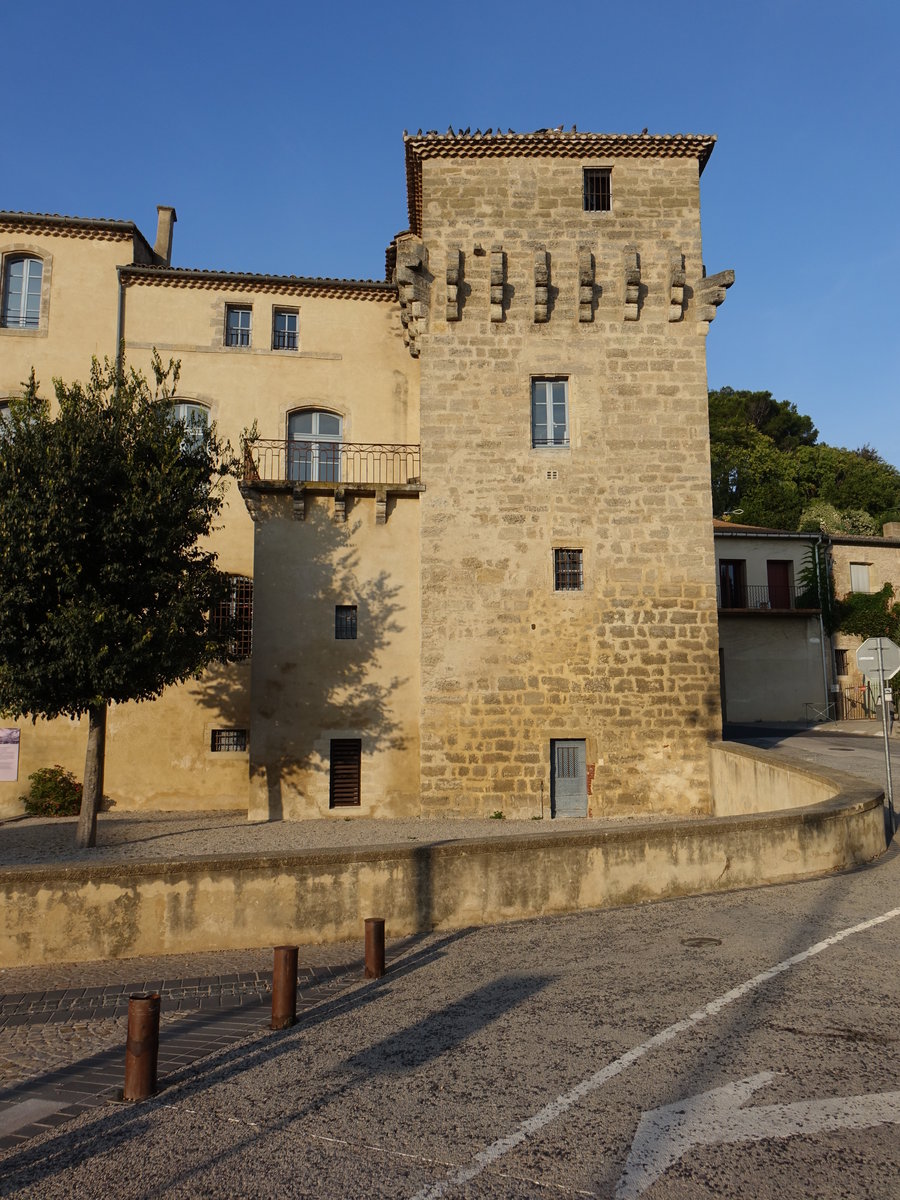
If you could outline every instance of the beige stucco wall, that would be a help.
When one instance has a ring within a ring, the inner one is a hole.
[[[717,531],[715,538],[716,564],[723,560],[745,560],[746,582],[748,588],[768,586],[767,562],[771,561],[788,562],[790,566],[790,582],[792,586],[799,587],[808,549],[816,539],[755,536],[749,535],[722,534]]]
[[[613,208],[608,214],[582,211],[582,159],[456,159],[432,158],[423,162],[423,238],[433,279],[428,329],[420,328],[422,432],[428,490],[422,501],[422,806],[429,812],[530,815],[549,802],[551,738],[586,739],[592,815],[625,810],[705,811],[709,803],[706,742],[719,731],[716,611],[709,478],[704,324],[688,306],[683,320],[669,322],[669,254],[683,252],[689,283],[701,277],[698,166],[691,160],[612,160]],[[531,449],[531,378],[568,377],[571,448]],[[582,592],[554,592],[553,547],[583,548],[585,582]],[[551,309],[547,323],[534,323],[534,253],[540,246],[550,255]],[[640,319],[625,321],[624,247],[631,242],[641,255]],[[595,258],[594,320],[580,323],[578,261],[581,247],[589,247]],[[446,321],[444,280],[458,248],[464,253],[461,320]],[[502,245],[506,272],[503,321],[491,322],[491,251]]]
[[[414,495],[390,501],[386,524],[377,524],[374,496],[348,497],[346,521],[334,521],[332,498],[309,496],[303,521],[296,519],[290,494],[268,497],[256,525],[255,640],[252,670],[253,717],[251,735],[251,819],[329,816],[329,758],[331,738],[361,738],[360,806],[334,811],[334,817],[411,815],[419,813],[419,501]],[[335,605],[357,605],[358,635],[354,641],[335,639]]]

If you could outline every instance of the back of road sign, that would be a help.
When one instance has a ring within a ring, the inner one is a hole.
[[[884,637],[868,638],[856,652],[857,665],[861,673],[869,679],[880,680],[882,665],[885,679],[890,679],[900,671],[900,648],[891,639]]]

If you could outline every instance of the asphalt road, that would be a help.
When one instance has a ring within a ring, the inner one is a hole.
[[[406,1197],[614,1197],[618,1200],[723,1197],[875,1197],[894,1200],[900,1195],[900,978],[900,856],[893,849],[869,869],[795,885],[433,935],[407,948],[383,980],[363,985],[314,1011],[295,1029],[250,1040],[198,1063],[195,1077],[140,1107],[115,1106],[89,1114],[0,1160],[0,1194],[39,1197]],[[876,744],[851,750],[861,764]],[[788,739],[812,754],[811,737]],[[837,743],[822,750],[849,759]]]

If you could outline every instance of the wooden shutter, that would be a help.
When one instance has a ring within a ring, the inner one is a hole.
[[[360,777],[361,739],[332,739],[330,745],[330,807],[347,806],[358,806],[360,802]]]

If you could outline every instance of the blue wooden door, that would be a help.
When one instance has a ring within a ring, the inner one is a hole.
[[[586,743],[583,739],[565,740],[555,740],[551,742],[551,815],[555,817],[587,817]]]

